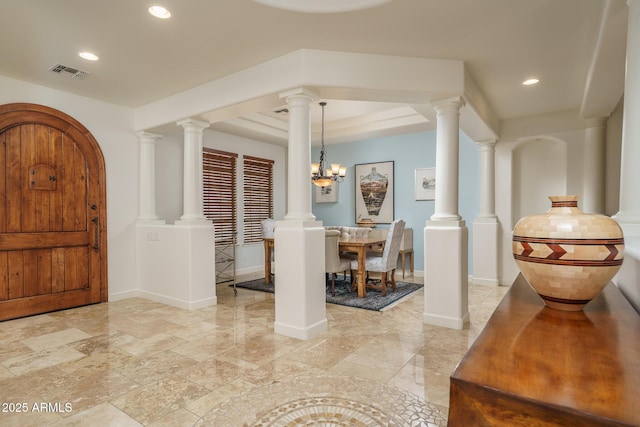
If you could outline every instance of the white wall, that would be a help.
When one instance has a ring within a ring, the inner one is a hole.
[[[586,139],[585,122],[578,119],[577,112],[569,111],[508,121],[501,123],[503,138],[499,140],[496,149],[496,211],[501,224],[501,252],[499,256],[499,267],[500,285],[510,285],[519,272],[512,255],[511,247],[512,229],[516,222],[524,216],[546,212],[551,206],[548,195],[575,194],[579,196],[579,207],[582,195],[584,174],[590,172],[584,170],[583,143]]]
[[[537,137],[532,139],[525,139],[514,146],[512,153],[512,174],[513,190],[511,196],[511,204],[512,210],[511,229],[519,219],[528,215],[541,213],[547,211],[550,206],[548,196],[567,194],[567,144],[562,140],[545,137]]]
[[[205,128],[204,135],[204,147],[235,153],[239,154],[237,168],[237,214],[240,219],[243,214],[243,189],[242,154],[274,160],[274,217],[279,220],[283,219],[286,212],[286,148],[280,146],[224,133]],[[157,213],[159,217],[171,224],[182,216],[182,186],[183,138],[181,128],[177,128],[175,133],[165,134],[158,142],[156,148],[157,202]],[[262,244],[243,244],[243,226],[240,222],[238,230],[238,245],[236,249],[236,270],[238,274],[247,274],[263,270],[264,262]]]
[[[138,196],[138,139],[133,130],[133,110],[99,101],[0,76],[0,104],[14,103],[18,102],[40,104],[62,111],[82,123],[92,134],[98,142],[102,150],[106,165],[108,261],[108,281],[109,295],[129,290],[136,287],[135,256],[135,231],[134,222],[137,216]]]
[[[613,282],[616,284],[638,312],[640,313],[640,237],[636,236],[625,236],[625,252],[623,264],[617,275],[614,277]]]
[[[607,122],[606,135],[606,152],[605,191],[605,213],[610,216],[615,215],[619,209],[619,199],[620,187],[621,159],[622,133],[623,111],[623,102],[621,101],[612,113]]]
[[[216,304],[215,265],[211,260],[215,258],[213,225],[207,224],[198,226],[192,225],[163,225],[141,224],[137,226],[137,241],[138,289],[129,293],[120,294],[123,298],[137,296],[186,309],[196,309]]]
[[[607,126],[606,162],[607,166],[606,175],[606,186],[605,203],[607,215],[615,215],[619,210],[619,201],[621,166],[620,158],[622,149],[623,99],[609,117]],[[640,312],[640,237],[625,235],[625,254],[623,264],[620,270],[613,280],[637,311]]]
[[[582,194],[584,176],[591,172],[584,169],[583,143],[586,139],[584,124],[576,120],[577,114],[569,112],[561,112],[556,114],[509,121],[502,124],[504,138],[499,141],[496,147],[496,211],[501,223],[501,252],[499,256],[499,275],[501,285],[510,285],[519,272],[512,255],[511,248],[512,228],[520,217],[549,210],[550,202],[544,208],[540,202],[565,187],[565,194]],[[606,213],[611,216],[618,212],[620,169],[620,155],[622,120],[622,107],[620,103],[607,122],[606,143],[606,174],[605,193]],[[640,311],[640,240],[634,236],[625,236],[625,258],[620,272],[613,280],[636,309]]]

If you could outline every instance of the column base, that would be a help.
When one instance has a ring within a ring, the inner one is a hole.
[[[304,340],[314,338],[328,329],[326,314],[325,268],[324,249],[325,232],[320,221],[286,220],[277,222],[275,233],[275,315],[274,332],[283,335]]]
[[[498,287],[500,284],[498,279],[492,279],[482,278],[474,276],[472,276],[471,281],[472,284],[477,285],[491,287]]]
[[[201,226],[212,225],[211,221],[205,218],[183,219],[181,218],[180,220],[176,220],[174,224],[176,225],[193,226]]]
[[[423,313],[423,323],[435,326],[444,327],[451,329],[455,329],[460,330],[464,329],[469,323],[469,312],[461,318],[444,316],[433,314]]]
[[[135,221],[137,225],[162,225],[166,224],[166,221],[159,218],[139,218]]]
[[[328,330],[328,322],[326,318],[319,321],[315,324],[301,328],[298,326],[281,323],[276,321],[274,324],[274,332],[278,334],[302,340],[312,339],[324,333]]]
[[[448,221],[444,223],[437,221],[428,221],[424,231],[425,264],[424,285],[425,285],[423,322],[429,324],[457,329],[462,329],[469,323],[468,300],[468,230],[464,225],[464,221]]]
[[[315,221],[316,219],[315,215],[311,214],[303,213],[297,214],[299,213],[290,213],[286,215],[285,215],[284,219],[288,221]]]
[[[215,280],[215,265],[212,261],[215,257],[214,226],[209,223],[203,226],[183,226],[136,224],[136,234],[138,289],[139,295],[159,302],[186,309],[195,309],[217,304]]]
[[[498,238],[500,225],[498,219],[494,217],[479,217],[474,220],[473,229],[473,272],[472,283],[477,285],[490,286],[499,286],[498,273]]]

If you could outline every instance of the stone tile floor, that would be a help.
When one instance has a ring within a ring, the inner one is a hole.
[[[284,425],[444,425],[448,408],[449,377],[508,289],[469,285],[470,327],[460,331],[422,324],[424,290],[419,291],[385,312],[375,312],[327,304],[328,332],[314,339],[303,341],[274,334],[274,295],[239,289],[236,297],[228,285],[217,285],[218,305],[191,312],[139,298],[129,299],[0,322],[0,426],[107,426]]]

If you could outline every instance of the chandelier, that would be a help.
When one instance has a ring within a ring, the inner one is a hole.
[[[324,108],[327,102],[320,102],[319,104],[322,108],[321,147],[319,163],[311,163],[311,179],[313,184],[320,187],[326,187],[330,185],[334,182],[343,182],[346,172],[346,167],[339,164],[331,164],[331,168],[325,168],[326,154],[324,140]]]

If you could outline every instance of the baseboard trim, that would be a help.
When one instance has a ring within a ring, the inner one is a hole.
[[[165,304],[175,307],[187,310],[195,310],[213,305],[217,305],[217,296],[194,301],[188,301],[167,296],[143,290],[137,289],[136,290],[126,291],[115,293],[109,295],[109,300],[113,302],[130,298],[143,298],[148,300]]]
[[[469,314],[468,312],[461,318],[455,318],[433,314],[427,313],[423,313],[423,323],[435,326],[447,327],[447,328],[460,330],[465,328],[469,323]]]
[[[472,277],[470,281],[472,283],[475,285],[478,285],[492,287],[498,287],[499,285],[499,280],[497,279],[488,279],[476,277]]]
[[[312,339],[324,333],[328,330],[328,322],[326,318],[318,322],[305,328],[301,328],[279,322],[275,322],[274,327],[274,332],[278,334],[302,340]]]

